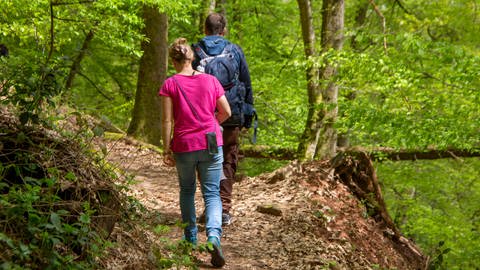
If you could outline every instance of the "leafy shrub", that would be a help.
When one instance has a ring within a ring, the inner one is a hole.
[[[105,243],[105,239],[110,233],[121,211],[120,195],[113,183],[114,175],[102,165],[101,160],[90,152],[78,141],[60,136],[52,130],[47,130],[39,126],[30,126],[20,125],[12,115],[2,108],[2,114],[0,121],[0,219],[3,227],[0,233],[0,249],[1,269],[80,269],[91,268],[95,263],[94,258],[100,254]]]

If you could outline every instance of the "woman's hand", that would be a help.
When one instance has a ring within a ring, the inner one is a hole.
[[[164,152],[163,158],[164,164],[170,167],[174,167],[175,165],[175,160],[173,156],[173,154],[171,150],[168,150]]]

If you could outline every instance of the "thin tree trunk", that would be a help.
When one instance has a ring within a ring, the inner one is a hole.
[[[198,19],[199,33],[204,33],[204,25],[206,17],[211,13],[215,11],[216,1],[214,0],[203,0],[202,3],[200,11],[198,14]]]
[[[226,0],[220,0],[216,2],[216,6],[217,10],[219,9],[218,13],[222,14],[226,19],[227,17],[227,12],[226,8],[227,2]]]
[[[365,23],[367,14],[368,8],[370,5],[370,3],[366,1],[361,3],[360,3],[358,8],[357,6],[357,9],[355,19],[355,29],[358,33]],[[360,49],[358,45],[357,39],[357,34],[354,34],[351,38],[351,46],[354,50],[358,50]]]
[[[319,71],[315,64],[314,66],[312,59],[316,56],[315,45],[315,35],[313,23],[313,19],[311,1],[307,0],[297,0],[299,8],[305,56],[307,61],[306,78],[307,82],[308,102],[308,112],[306,126],[300,142],[298,150],[300,159],[313,159],[315,155],[317,142],[319,138],[317,124],[318,126],[317,110],[318,106],[321,102],[321,93],[318,84],[318,77]]]
[[[80,66],[81,62],[84,58],[88,49],[88,47],[94,36],[94,31],[92,28],[87,34],[85,37],[84,41],[80,50],[77,56],[73,62],[68,76],[66,80],[65,87],[66,91],[72,87],[75,77],[78,73],[80,70]]]
[[[323,159],[332,157],[336,154],[337,134],[334,125],[338,112],[338,86],[335,82],[335,77],[337,73],[337,63],[333,62],[327,58],[327,63],[320,72],[320,80],[322,92],[323,104],[324,102],[323,111],[321,114],[324,118],[320,121],[320,138],[317,147],[318,149],[315,158]],[[325,53],[332,49],[339,51],[343,48],[344,8],[344,0],[324,0],[322,11],[322,38],[321,36],[322,51]]]
[[[142,139],[149,143],[156,145],[161,145],[161,104],[158,92],[161,85],[166,78],[168,59],[168,19],[166,14],[159,12],[157,7],[144,5],[143,10],[143,15],[145,23],[145,33],[147,40],[142,42],[143,55],[140,60],[140,64],[138,76],[137,88],[134,107],[132,114],[132,118],[127,133],[132,136]]]
[[[299,158],[308,160],[315,159],[325,159],[333,157],[336,151],[337,136],[333,126],[336,120],[338,109],[337,105],[338,93],[338,86],[334,83],[334,78],[337,72],[336,64],[327,59],[321,70],[318,69],[311,59],[316,56],[315,47],[315,38],[311,5],[311,1],[307,0],[297,0],[299,6],[305,52],[307,59],[307,86],[309,107],[306,126],[298,150]],[[324,0],[322,10],[322,33],[321,37],[322,51],[325,53],[331,49],[340,50],[343,45],[344,4],[343,0]]]

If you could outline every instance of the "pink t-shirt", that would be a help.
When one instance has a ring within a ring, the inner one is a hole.
[[[175,78],[181,86],[188,99],[194,108],[199,118],[201,123],[197,120],[188,103],[183,96],[178,85],[172,77],[168,78],[160,89],[159,95],[167,96],[171,98],[173,103],[174,133],[171,148],[173,152],[189,152],[207,149],[206,133],[216,131],[217,145],[222,147],[223,143],[222,135],[219,124],[215,117],[216,101],[225,94],[223,88],[219,82],[214,76],[207,74],[201,74],[193,76],[175,74]]]

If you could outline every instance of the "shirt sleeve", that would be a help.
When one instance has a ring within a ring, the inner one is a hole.
[[[170,80],[169,78],[165,80],[164,83],[160,89],[157,95],[164,96],[170,97],[171,95],[171,90],[170,92],[171,86],[171,78]]]

